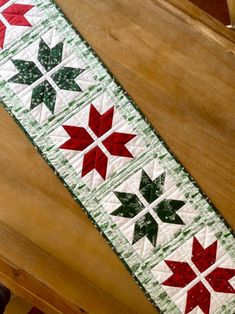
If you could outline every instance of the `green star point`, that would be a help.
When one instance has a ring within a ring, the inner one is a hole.
[[[165,175],[165,173],[164,173],[159,176],[154,180],[151,180],[150,178],[144,170],[143,169],[142,174],[139,189],[142,195],[149,204],[150,204],[160,197],[163,193],[164,189]]]
[[[177,224],[184,225],[184,223],[182,219],[181,219],[179,215],[177,215],[176,211],[183,207],[186,203],[184,201],[178,200],[166,199],[162,201],[153,209],[161,220],[163,222],[173,224]]]
[[[41,72],[37,67],[34,62],[30,61],[20,60],[12,60],[13,63],[19,72],[19,73],[13,76],[9,81],[12,83],[22,84],[29,85],[33,84],[35,82],[43,76]]]
[[[157,246],[156,245],[158,230],[158,225],[157,223],[150,213],[147,213],[147,214],[141,217],[135,224],[133,241],[132,244],[134,244],[144,237],[146,236],[153,246]]]
[[[111,215],[128,218],[132,218],[134,217],[144,209],[144,206],[137,196],[135,194],[120,192],[113,192],[122,204],[121,206],[111,213]]]
[[[42,103],[44,103],[51,113],[54,113],[56,100],[56,92],[53,87],[52,87],[48,81],[44,81],[33,89],[30,109],[32,110],[33,109]]]
[[[54,68],[62,62],[63,46],[64,46],[63,42],[58,43],[55,47],[51,48],[47,45],[43,39],[42,38],[39,45],[38,56],[38,60],[47,72],[48,72]]]
[[[82,90],[76,82],[75,80],[84,70],[79,68],[65,67],[64,67],[60,69],[52,76],[52,78],[58,86],[60,89],[73,91],[78,92],[82,92]]]

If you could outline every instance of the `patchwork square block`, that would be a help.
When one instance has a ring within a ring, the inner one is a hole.
[[[53,0],[0,0],[0,90],[1,102],[29,138],[32,143],[72,195],[79,206],[83,209],[123,262],[150,301],[164,314],[235,314],[235,247],[234,234],[219,215],[210,201],[202,193],[185,169],[175,158],[133,101],[116,81],[94,52],[58,9]]]
[[[55,29],[51,29],[33,43],[18,53],[10,60],[0,67],[0,74],[10,85],[13,91],[20,97],[23,104],[31,113],[39,123],[45,122],[49,117],[60,112],[68,106],[77,96],[81,94],[87,89],[96,83],[93,77],[87,69],[83,61],[73,53],[72,49]]]
[[[39,23],[43,16],[42,12],[37,8],[35,1],[29,0],[0,0],[0,49],[6,48],[12,43],[16,40],[20,38],[23,34],[29,30],[38,23]]]
[[[117,225],[139,255],[144,256],[153,250],[156,246],[164,243],[172,237],[178,231],[189,223],[197,214],[193,208],[185,199],[183,195],[176,186],[171,178],[155,159],[149,163],[142,169],[137,172],[126,180],[104,199],[103,205]]]
[[[220,242],[208,227],[203,229],[183,244],[171,254],[167,258],[152,269],[153,274],[170,297],[178,307],[182,313],[196,313],[213,314],[224,305],[235,299],[235,264]]]
[[[83,109],[65,122],[49,135],[52,140],[90,189],[94,188],[105,181],[118,171],[127,163],[132,160],[146,148],[141,138],[124,119],[115,107],[115,103],[104,93]]]

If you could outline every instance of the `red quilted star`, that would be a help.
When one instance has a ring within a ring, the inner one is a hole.
[[[83,166],[82,173],[82,177],[89,173],[90,172],[94,169],[100,174],[103,179],[107,178],[106,177],[106,174],[108,162],[108,158],[98,146],[97,146],[94,148],[84,156]]]
[[[61,149],[73,150],[78,151],[82,151],[88,148],[91,144],[96,143],[97,139],[93,138],[84,127],[64,125],[62,126],[71,138],[68,140],[59,147]],[[82,177],[83,177],[93,170],[96,170],[104,180],[106,179],[108,163],[108,158],[99,145],[97,144],[89,151],[84,154],[83,164],[82,171]],[[114,106],[101,115],[92,103],[90,107],[88,126],[97,138],[103,136],[112,129],[114,112]],[[118,132],[114,132],[110,134],[107,134],[107,138],[106,138],[101,142],[112,156],[132,158],[134,157],[132,155],[125,145],[137,135]]]
[[[0,7],[7,3],[8,2],[10,1],[8,0],[0,0]]]
[[[171,270],[173,274],[165,281],[161,284],[168,286],[183,288],[193,281],[197,276],[191,267],[187,262],[182,262],[167,260],[164,261]],[[189,313],[198,306],[205,314],[210,314],[210,307],[211,297],[210,293],[203,283],[200,281],[193,286],[188,290],[186,303],[185,314]],[[217,246],[217,241],[216,241],[206,248],[203,248],[199,241],[194,236],[193,242],[192,255],[191,259],[194,264],[201,273],[205,271],[216,262]],[[208,282],[214,291],[221,293],[231,293],[235,294],[235,290],[229,282],[229,280],[235,276],[235,269],[222,268],[218,267],[205,276],[206,281]]]
[[[6,28],[4,24],[3,25],[2,21],[0,21],[0,47],[3,48],[4,44],[5,36],[6,32]]]
[[[23,26],[30,27],[32,26],[29,22],[24,15],[34,7],[33,5],[20,4],[16,4],[14,3],[5,8],[1,13],[4,18],[10,25],[15,26]],[[3,21],[0,21],[0,47],[2,48],[4,47],[5,37],[7,29],[7,27],[4,23],[4,19]],[[6,4],[9,0],[0,0],[0,7]]]
[[[198,283],[194,285],[191,289],[189,289],[187,293],[187,297],[185,313],[190,313],[195,307],[199,306],[199,307],[205,314],[209,314],[210,310],[211,296],[209,291],[208,290],[200,280]]]
[[[63,125],[63,127],[70,137],[71,138],[59,147],[62,149],[68,149],[78,151],[82,151],[92,144],[94,141],[93,139],[86,130],[86,129],[82,127],[78,127],[72,126]]]
[[[197,277],[196,275],[190,266],[187,262],[182,262],[166,260],[165,262],[171,270],[173,273],[171,277],[166,280],[163,284],[169,286],[171,286],[183,288],[186,286],[193,280]]]
[[[114,111],[114,107],[113,107],[108,110],[102,115],[100,114],[94,106],[95,105],[91,104],[90,111],[89,122],[89,126],[93,132],[94,132],[97,137],[100,137],[109,131],[112,127]]]
[[[128,157],[133,158],[132,154],[129,151],[125,146],[125,144],[126,144],[136,136],[132,134],[118,133],[120,132],[113,132],[108,138],[103,141],[103,145],[104,145],[111,155],[116,156]]]

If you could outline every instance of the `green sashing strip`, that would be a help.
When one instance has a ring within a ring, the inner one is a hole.
[[[113,77],[94,52],[52,1],[46,0],[28,0],[27,4],[34,5],[30,10],[38,17],[26,31],[0,51],[0,93],[3,104],[69,191],[118,255],[138,284],[155,307],[163,313],[188,313],[198,306],[205,313],[233,313],[235,306],[234,290],[229,278],[223,282],[224,286],[213,290],[205,276],[198,275],[205,289],[210,291],[213,300],[204,306],[199,292],[195,293],[196,303],[192,304],[190,300],[175,301],[174,294],[164,282],[177,270],[169,269],[168,277],[163,280],[158,267],[167,267],[164,261],[175,258],[174,253],[182,248],[184,252],[182,261],[177,260],[178,264],[186,261],[191,269],[195,267],[189,257],[191,251],[186,246],[193,238],[198,240],[203,248],[197,255],[209,260],[207,248],[212,245],[213,235],[221,248],[223,257],[218,261],[211,261],[207,266],[207,273],[211,266],[211,274],[215,264],[225,269],[235,269],[235,244],[233,232],[224,221],[215,208],[172,153],[132,100]],[[44,103],[32,108],[31,99],[36,92],[36,99],[45,101],[51,90],[57,94],[55,102],[58,111],[51,112]],[[183,280],[187,281],[185,295],[192,293],[193,283],[186,276]],[[20,2],[11,0],[1,7],[4,9]],[[177,288],[171,282],[170,289],[185,288],[179,279]],[[52,86],[48,89],[38,89],[45,81]],[[213,298],[217,292],[220,298],[214,307]],[[82,76],[74,74],[77,68],[83,69]],[[32,81],[27,84],[25,75]],[[40,45],[44,47],[44,52],[40,49]],[[167,225],[167,231],[161,231]],[[227,292],[223,291],[227,283]],[[50,71],[44,70],[47,65]],[[29,20],[31,15],[25,15]],[[69,125],[71,129],[64,130]],[[64,49],[59,50],[62,44]],[[40,77],[37,81],[36,74]],[[81,145],[82,140],[86,141]]]

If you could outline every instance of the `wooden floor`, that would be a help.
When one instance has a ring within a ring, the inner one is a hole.
[[[185,0],[85,0],[56,0],[62,9],[130,94],[172,150],[210,198],[233,229],[235,229],[235,51],[235,34]],[[110,314],[155,314],[155,310],[133,280],[117,257],[95,229],[51,170],[25,137],[23,133],[6,112],[0,107],[0,280],[16,292],[38,306],[47,313],[69,313]]]
[[[226,25],[229,25],[230,23],[229,13],[228,9],[227,0],[190,0],[190,1],[209,14]]]
[[[22,299],[18,297],[14,296],[6,308],[5,313],[3,314],[26,314],[31,310],[32,306]]]

